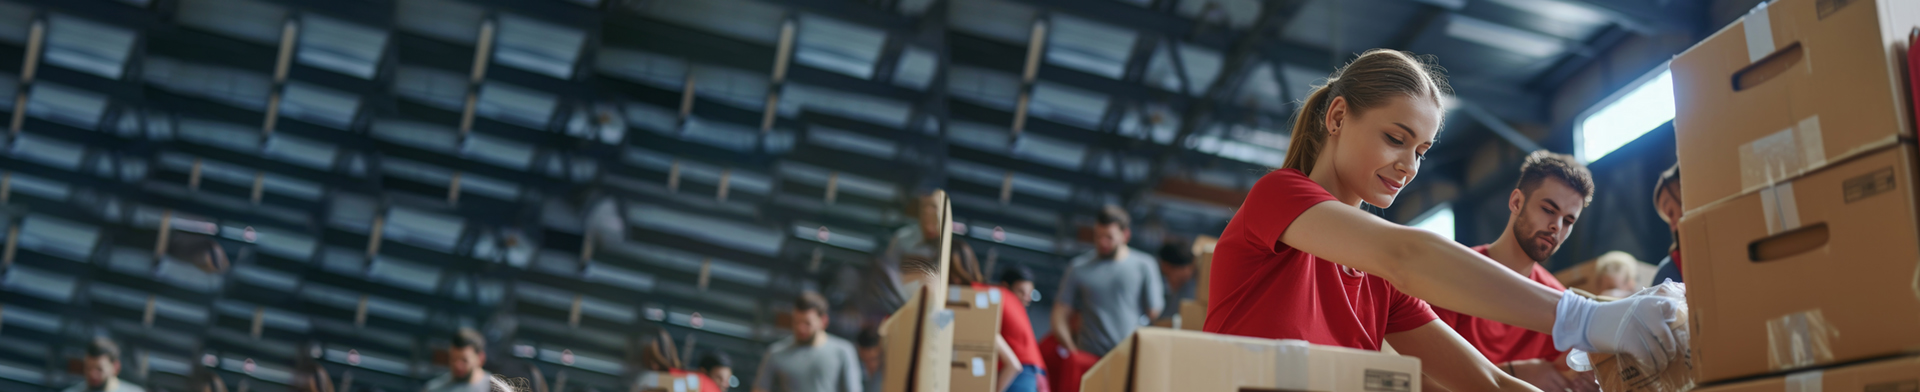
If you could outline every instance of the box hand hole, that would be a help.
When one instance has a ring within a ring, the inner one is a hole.
[[[1808,226],[1788,231],[1757,240],[1748,245],[1749,261],[1762,262],[1776,260],[1804,253],[1825,246],[1829,241],[1829,229],[1827,224],[1823,222],[1818,224]]]
[[[1747,90],[1766,82],[1784,73],[1800,62],[1804,57],[1804,51],[1800,43],[1796,42],[1749,65],[1734,73],[1732,77],[1733,90],[1737,92]]]

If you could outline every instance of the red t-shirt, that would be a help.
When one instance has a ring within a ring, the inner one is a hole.
[[[1211,268],[1210,298],[1204,330],[1208,332],[1273,339],[1299,339],[1313,343],[1379,351],[1384,335],[1417,328],[1437,319],[1427,303],[1398,291],[1383,279],[1324,260],[1279,242],[1282,235],[1302,212],[1322,202],[1338,202],[1331,194],[1297,170],[1284,168],[1264,175],[1255,185],[1218,240]]]
[[[992,289],[999,292],[1002,299],[1002,321],[1000,325],[999,335],[1009,344],[1022,365],[1032,365],[1044,370],[1045,367],[1026,308],[1010,291],[995,285]]]
[[[699,390],[704,391],[720,391],[719,385],[705,373],[699,372],[676,369],[671,369],[667,372],[672,379],[683,379],[689,376],[693,376],[697,377]]]
[[[1564,353],[1555,349],[1554,342],[1551,335],[1455,312],[1435,306],[1432,310],[1445,322],[1489,360],[1496,364],[1514,361],[1536,359],[1551,361],[1558,360]],[[1528,275],[1529,279],[1560,291],[1567,290],[1551,273],[1536,263]],[[1488,255],[1488,244],[1472,248],[1483,255]]]

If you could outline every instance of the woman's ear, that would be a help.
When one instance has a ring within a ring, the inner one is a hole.
[[[1329,102],[1323,125],[1330,135],[1337,133],[1340,129],[1349,110],[1346,100],[1342,97],[1335,97]]]

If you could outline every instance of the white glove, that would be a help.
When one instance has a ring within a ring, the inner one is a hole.
[[[1556,348],[1563,351],[1576,348],[1584,351],[1622,354],[1636,361],[1649,371],[1656,372],[1664,369],[1668,362],[1677,356],[1679,346],[1670,324],[1676,319],[1676,310],[1683,306],[1676,299],[1662,296],[1638,295],[1617,301],[1601,303],[1576,295],[1570,291],[1564,294],[1557,308],[1556,322],[1553,329]]]

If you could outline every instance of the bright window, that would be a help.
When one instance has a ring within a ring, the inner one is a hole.
[[[1675,107],[1671,70],[1661,69],[1659,73],[1638,83],[1591,113],[1580,122],[1578,152],[1581,159],[1588,162],[1595,161],[1675,118]]]
[[[1450,240],[1455,239],[1455,218],[1453,210],[1450,206],[1442,205],[1427,213],[1423,216],[1414,220],[1410,226],[1416,228],[1433,232],[1441,235]]]

